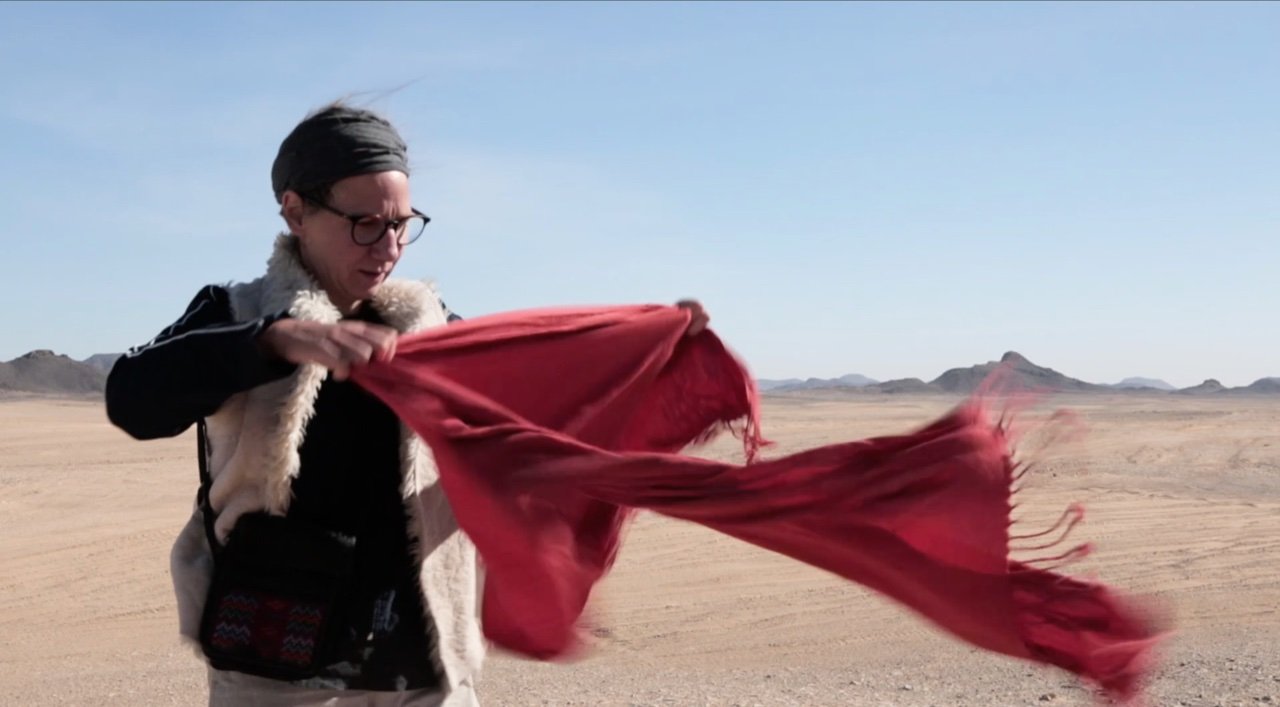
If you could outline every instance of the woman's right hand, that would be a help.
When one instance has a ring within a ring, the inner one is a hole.
[[[345,380],[353,368],[367,363],[371,360],[388,361],[394,357],[398,332],[391,327],[354,320],[345,320],[332,324],[285,318],[274,322],[259,336],[260,345],[271,355],[296,364],[310,363],[320,365],[330,370],[336,380]]]

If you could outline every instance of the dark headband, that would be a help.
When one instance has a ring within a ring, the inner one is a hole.
[[[286,190],[302,191],[361,174],[394,170],[409,174],[406,145],[389,122],[370,111],[335,105],[301,121],[282,143],[272,168],[272,187],[278,204]]]

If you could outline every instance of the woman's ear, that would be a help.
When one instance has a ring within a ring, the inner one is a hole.
[[[302,235],[303,225],[302,217],[304,212],[305,205],[301,197],[295,192],[287,189],[282,196],[281,209],[280,214],[284,219],[290,233],[297,235]]]

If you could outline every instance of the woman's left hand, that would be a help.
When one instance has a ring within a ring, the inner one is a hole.
[[[676,306],[688,310],[691,315],[691,320],[685,332],[686,336],[694,336],[705,330],[710,320],[709,316],[705,311],[701,303],[696,300],[685,299],[676,303]]]

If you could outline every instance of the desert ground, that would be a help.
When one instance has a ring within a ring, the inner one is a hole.
[[[883,598],[817,570],[689,524],[642,513],[631,527],[616,567],[592,601],[593,649],[572,664],[542,664],[494,654],[479,685],[485,703],[495,705],[1092,705],[1094,693],[1063,672],[981,652],[949,637]],[[1080,414],[1087,435],[1044,451],[1019,498],[1023,523],[1049,521],[1072,500],[1085,503],[1089,515],[1073,539],[1093,541],[1096,553],[1066,571],[1093,577],[1166,606],[1173,624],[1146,695],[1150,705],[1263,705],[1280,703],[1280,397],[1087,396],[1051,400]],[[179,641],[168,574],[168,546],[189,513],[196,484],[194,437],[137,443],[108,424],[99,401],[0,400],[0,705],[201,705],[205,699],[203,667]],[[778,443],[771,456],[832,442],[910,430],[929,421],[955,403],[954,397],[854,396],[834,399],[766,398],[764,432]],[[698,453],[732,460],[735,444],[724,438]]]

